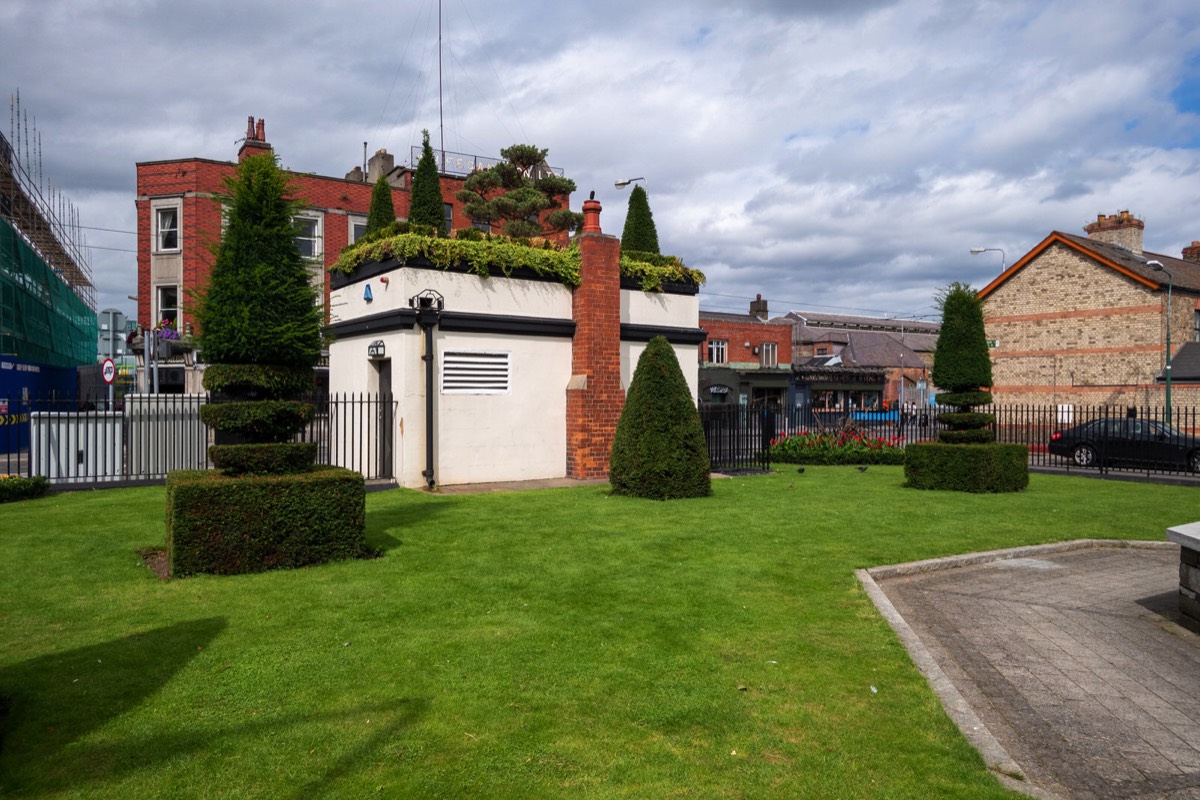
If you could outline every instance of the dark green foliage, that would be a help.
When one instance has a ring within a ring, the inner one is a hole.
[[[994,432],[988,428],[965,428],[963,429],[942,429],[938,435],[938,441],[948,444],[984,444],[994,441]]]
[[[396,221],[392,191],[386,175],[381,174],[374,185],[365,229],[364,236],[372,236],[386,229]]]
[[[215,430],[235,434],[256,442],[285,442],[304,429],[312,420],[315,413],[315,406],[310,403],[280,400],[258,400],[207,404],[201,407],[199,414],[202,421]]]
[[[315,382],[313,369],[309,366],[282,366],[266,364],[211,364],[204,370],[202,386],[212,392],[241,399],[276,399],[300,396],[313,389]]]
[[[936,489],[980,493],[1014,492],[1024,490],[1028,484],[1028,451],[1026,445],[997,443],[959,445],[934,442],[910,443],[906,448],[905,473],[908,487],[920,489]]]
[[[621,251],[638,251],[656,254],[660,252],[656,229],[648,201],[647,192],[639,185],[635,185],[630,195],[626,218],[621,239]]]
[[[937,415],[938,421],[953,430],[980,429],[995,423],[995,414],[972,412],[961,412],[959,413],[943,413]]]
[[[49,485],[48,479],[44,476],[23,477],[19,476],[0,477],[0,503],[10,502],[40,497],[48,491]]]
[[[439,172],[434,154],[430,144],[428,130],[423,130],[423,149],[412,181],[409,215],[409,223],[428,226],[436,229],[439,236],[446,236],[444,200],[441,191]]]
[[[201,411],[202,418],[222,435],[234,435],[250,441],[245,444],[216,443],[208,453],[220,472],[201,473],[177,471],[167,475],[167,545],[172,572],[178,576],[198,572],[233,573],[302,566],[365,553],[363,476],[341,469],[311,470],[317,455],[317,444],[286,442],[312,418],[313,406],[290,401],[314,386],[313,368],[320,357],[323,311],[310,281],[309,267],[296,247],[293,218],[298,208],[273,154],[246,158],[226,186],[227,224],[217,254],[210,285],[199,302],[200,346],[210,364],[203,381],[216,400]]]
[[[956,282],[949,285],[936,299],[944,314],[931,375],[935,385],[947,391],[937,396],[938,404],[956,407],[958,413],[943,413],[937,417],[946,427],[939,431],[937,443],[924,442],[907,445],[905,459],[905,472],[909,487],[974,492],[1008,492],[1024,490],[1028,483],[1028,451],[1025,445],[998,444],[994,442],[994,415],[974,412],[970,409],[991,402],[992,369],[985,333],[981,301],[975,291],[965,284]]]
[[[252,474],[281,474],[306,471],[312,468],[318,453],[316,442],[286,443],[223,444],[209,446],[209,457],[217,469],[229,475]]]
[[[611,454],[609,479],[614,494],[664,500],[707,496],[711,494],[710,465],[704,433],[696,408],[672,347],[661,335],[651,340],[639,359],[616,431]]]
[[[504,160],[493,167],[471,174],[455,197],[463,204],[465,212],[474,220],[484,221],[501,228],[506,235],[516,238],[533,238],[551,232],[576,230],[582,221],[582,215],[563,207],[576,187],[574,181],[553,174],[546,165],[547,150],[530,145],[514,145],[500,151]]]
[[[295,475],[230,478],[214,472],[174,471],[167,478],[167,550],[171,573],[176,577],[199,573],[234,574],[296,567],[372,555],[365,539],[365,489],[362,475],[348,470],[333,467]]]
[[[991,392],[973,391],[938,394],[936,398],[939,405],[962,407],[971,407],[983,405],[988,405],[993,401]]]
[[[992,385],[992,367],[986,340],[981,301],[973,289],[957,282],[947,289],[942,300],[943,319],[936,347],[931,377],[937,387],[953,393],[978,391]]]
[[[322,312],[310,281],[309,269],[295,245],[296,230],[293,221],[299,205],[289,197],[288,181],[271,153],[246,158],[226,185],[227,225],[218,249],[208,289],[198,297],[196,317],[200,325],[199,345],[207,362],[249,364],[262,363],[311,368],[320,357]]]

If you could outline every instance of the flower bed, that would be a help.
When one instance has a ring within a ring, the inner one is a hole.
[[[884,438],[853,430],[834,433],[810,431],[801,431],[793,435],[778,437],[772,441],[770,453],[772,461],[803,464],[841,465],[904,464],[903,436],[895,436]]]

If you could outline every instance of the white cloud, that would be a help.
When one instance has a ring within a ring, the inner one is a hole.
[[[927,310],[937,289],[956,279],[982,286],[1000,271],[996,255],[970,256],[970,246],[1003,247],[1009,264],[1056,228],[1075,233],[1097,214],[1129,209],[1147,220],[1146,247],[1171,254],[1200,236],[1196,214],[1200,152],[1178,145],[1200,140],[1200,119],[1177,109],[1170,95],[1200,53],[1200,12],[1190,0],[1166,0],[1144,8],[1070,0],[841,2],[830,0],[651,4],[642,2],[485,4],[445,0],[443,25],[446,148],[489,156],[517,141],[537,143],[578,183],[576,206],[594,188],[605,207],[603,227],[620,234],[627,194],[611,186],[615,178],[645,176],[662,246],[709,274],[703,304],[741,309],[759,291],[778,313],[797,306],[871,309],[897,313]],[[427,127],[438,141],[436,0],[288,3],[12,0],[0,8],[0,69],[38,119],[47,175],[76,201],[86,225],[133,230],[134,162],[192,156],[232,159],[247,115],[266,118],[268,137],[287,166],[337,176],[361,161],[363,140],[405,157]],[[129,309],[136,282],[133,254],[97,250],[93,264],[102,304]],[[132,248],[132,236],[89,231],[92,244]]]

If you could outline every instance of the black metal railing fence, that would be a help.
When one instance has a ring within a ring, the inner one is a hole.
[[[1134,471],[1150,473],[1200,473],[1200,409],[1188,406],[1174,407],[1169,414],[1164,407],[1117,407],[1102,405],[994,405],[976,408],[995,417],[992,427],[997,441],[1024,444],[1029,448],[1030,467],[1057,468],[1067,470]],[[772,412],[772,439],[808,432],[861,431],[902,447],[911,442],[936,441],[943,426],[938,415],[953,409],[936,406],[911,406],[901,409],[863,411],[799,406]],[[700,410],[714,469],[769,469],[769,454],[762,455],[764,407],[702,403]]]
[[[212,399],[207,395],[126,395],[112,408],[80,408],[76,400],[42,399],[10,402],[6,414],[0,414],[0,474],[49,477],[51,483],[85,487],[137,482],[161,482],[170,470],[213,468],[207,452],[217,435],[200,418],[200,408]],[[396,399],[391,395],[348,393],[307,398],[316,407],[313,419],[293,440],[318,443],[317,463],[338,465],[360,472],[367,479],[394,478]]]

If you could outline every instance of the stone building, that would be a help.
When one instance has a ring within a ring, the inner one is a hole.
[[[1178,257],[1143,250],[1144,222],[1125,210],[1113,215],[1100,215],[1084,228],[1087,237],[1054,231],[980,291],[993,363],[993,395],[996,402],[1061,406],[1164,407],[1168,330],[1173,360],[1186,369],[1173,375],[1172,406],[1200,406],[1200,378],[1190,366],[1200,345],[1200,242],[1195,242]]]

